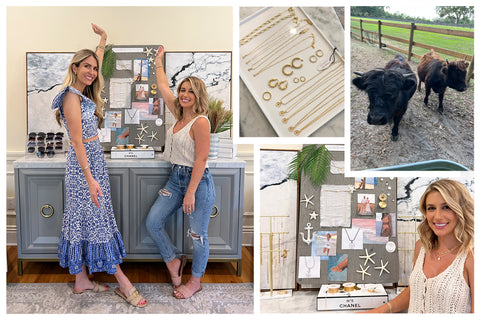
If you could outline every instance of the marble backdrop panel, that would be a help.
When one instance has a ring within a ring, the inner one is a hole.
[[[55,119],[55,115],[51,108],[51,103],[60,90],[62,84],[67,72],[68,66],[74,54],[72,53],[42,53],[30,52],[26,54],[27,88],[27,132],[37,132],[62,131]]]
[[[260,243],[261,247],[260,258],[260,289],[295,289],[296,245],[296,237],[297,203],[298,186],[297,181],[288,179],[288,165],[298,151],[292,151],[261,150],[260,155],[260,217]]]

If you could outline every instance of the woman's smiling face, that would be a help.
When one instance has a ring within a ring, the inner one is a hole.
[[[98,67],[97,60],[92,56],[90,56],[85,59],[81,61],[78,67],[73,64],[73,70],[76,74],[78,84],[84,86],[88,86],[92,84],[98,75]]]
[[[194,106],[196,102],[196,98],[191,85],[189,81],[184,81],[181,86],[180,89],[178,96],[179,102],[180,104],[183,108],[188,107],[192,107]]]
[[[454,235],[454,231],[457,224],[458,218],[456,213],[450,208],[441,194],[437,191],[432,191],[427,195],[425,204],[426,206],[426,217],[428,224],[434,233],[439,237],[449,235],[451,234]]]

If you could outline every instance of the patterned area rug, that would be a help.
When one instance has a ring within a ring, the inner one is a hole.
[[[73,283],[43,283],[37,284],[9,283],[6,291],[7,301],[7,313],[13,314],[18,313],[41,313],[45,314],[86,313],[109,314],[137,313],[154,314],[168,313],[172,314],[189,313],[211,314],[215,313],[226,314],[236,314],[253,313],[253,283],[231,284],[212,284],[208,283],[202,284],[203,290],[187,300],[178,300],[172,296],[172,287],[168,284],[151,284],[147,283],[133,284],[148,302],[146,308],[137,308],[130,305],[112,291],[119,285],[114,283],[109,284],[110,290],[103,293],[96,293],[88,292],[81,294],[72,294]]]

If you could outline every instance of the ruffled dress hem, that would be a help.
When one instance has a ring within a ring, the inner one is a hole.
[[[116,265],[122,263],[122,259],[126,256],[126,251],[119,231],[113,233],[113,237],[108,242],[102,243],[89,243],[89,241],[83,240],[79,243],[72,243],[65,238],[63,233],[61,234],[58,249],[58,256],[60,260],[60,265],[65,268],[68,267],[70,274],[79,274],[82,270],[82,265],[85,264],[90,274],[97,272],[107,272],[108,274],[112,274],[116,273]]]

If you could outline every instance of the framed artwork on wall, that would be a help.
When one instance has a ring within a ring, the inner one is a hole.
[[[64,128],[59,126],[55,119],[55,115],[51,108],[51,104],[54,98],[59,92],[67,71],[68,66],[74,54],[66,52],[26,52],[26,59],[27,103],[27,132],[53,132],[64,131]]]
[[[231,93],[232,51],[220,51],[218,52],[165,52],[165,68],[167,77],[169,81],[170,88],[176,96],[178,86],[182,80],[189,76],[196,76],[205,82],[208,94],[210,99],[214,98],[223,101],[223,107],[228,110],[231,109],[232,102]],[[220,134],[220,137],[230,137],[230,130]],[[173,123],[175,119],[167,119],[167,123]]]

